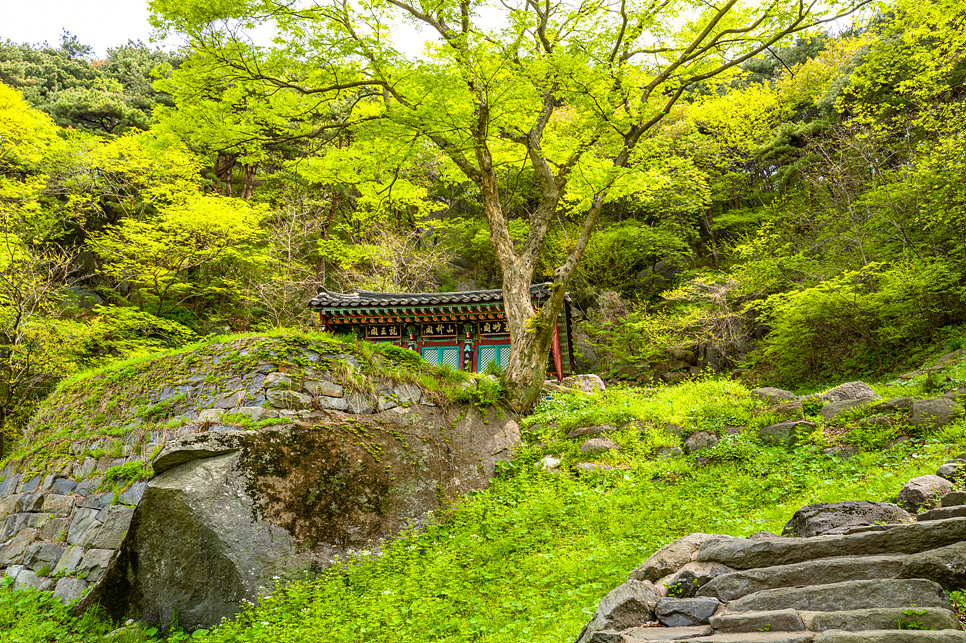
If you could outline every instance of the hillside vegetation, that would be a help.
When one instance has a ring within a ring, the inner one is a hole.
[[[19,472],[52,473],[88,457],[115,456],[134,454],[149,460],[160,445],[198,417],[198,410],[236,406],[268,406],[264,394],[254,394],[245,388],[260,388],[268,372],[283,370],[295,391],[317,380],[320,375],[332,374],[350,394],[359,396],[360,404],[368,396],[373,398],[386,383],[411,383],[426,389],[439,404],[458,402],[486,404],[497,401],[500,389],[495,382],[472,380],[465,372],[444,371],[421,360],[414,353],[389,344],[374,344],[324,333],[309,333],[292,330],[214,337],[176,349],[122,361],[103,368],[81,372],[62,381],[39,406],[17,447],[0,460],[0,466],[10,464]],[[295,418],[253,421],[224,411],[231,419],[250,428],[288,422]],[[245,402],[234,404],[237,395]],[[474,386],[459,386],[470,380]]]
[[[502,278],[478,186],[455,175],[452,161],[419,145],[393,148],[375,123],[338,120],[340,103],[309,109],[284,77],[270,93],[250,78],[212,84],[230,55],[267,56],[262,50],[187,49],[174,56],[133,42],[99,60],[68,34],[59,46],[0,45],[0,386],[0,420],[8,440],[16,439],[35,405],[64,376],[120,359],[190,344],[206,334],[267,329],[311,321],[304,304],[320,285],[333,290],[433,291],[501,286]],[[602,204],[598,223],[568,286],[582,316],[581,368],[645,383],[668,372],[745,369],[748,380],[795,386],[886,375],[922,361],[935,344],[954,351],[962,341],[966,260],[966,166],[962,162],[964,57],[961,2],[895,0],[841,31],[800,34],[685,92],[640,142],[630,184]],[[572,246],[586,206],[576,182],[550,224],[533,280],[549,280]],[[505,177],[507,234],[519,248],[527,237],[539,190],[531,167]],[[306,51],[278,51],[279,74],[318,68]],[[176,2],[166,3],[156,19],[175,30],[185,25]],[[240,0],[222,7],[234,18],[257,9]],[[409,60],[397,69],[404,78],[417,63]],[[552,126],[569,127],[562,115]]]

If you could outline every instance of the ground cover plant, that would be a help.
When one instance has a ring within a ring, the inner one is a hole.
[[[931,472],[949,456],[962,450],[965,421],[885,450],[880,443],[848,460],[819,454],[820,437],[808,436],[795,451],[763,446],[746,432],[727,436],[698,458],[652,459],[657,447],[681,441],[657,428],[666,421],[680,422],[685,433],[739,423],[757,426],[768,418],[740,384],[727,380],[707,380],[654,389],[613,388],[596,395],[560,395],[545,401],[522,423],[529,443],[489,489],[466,498],[429,528],[399,540],[382,553],[360,552],[359,558],[304,581],[288,584],[234,621],[197,636],[211,643],[297,641],[323,630],[330,641],[572,641],[603,595],[660,546],[691,531],[746,536],[757,531],[779,531],[799,506],[813,502],[861,499],[890,501],[907,479]],[[609,435],[622,446],[620,451],[590,458],[579,451],[580,441],[563,437],[574,427],[607,422],[632,427]],[[575,474],[569,465],[591,459],[616,468]],[[546,470],[541,460],[549,454],[561,458],[560,470]]]
[[[7,643],[91,643],[98,641],[105,643],[151,643],[158,640],[158,629],[133,625],[116,632],[113,625],[99,618],[95,612],[89,612],[79,618],[72,616],[70,608],[64,605],[50,593],[37,591],[31,588],[14,591],[10,588],[13,579],[0,580],[0,639]],[[181,635],[177,633],[168,640],[175,643]]]
[[[911,477],[933,472],[946,458],[966,448],[966,420],[888,449],[864,450],[847,460],[822,455],[812,437],[793,450],[762,446],[748,431],[727,436],[697,457],[654,459],[656,448],[682,441],[662,429],[664,422],[678,423],[686,434],[745,422],[750,428],[769,418],[741,384],[721,378],[650,389],[613,388],[596,395],[559,395],[544,401],[522,424],[527,443],[487,490],[464,497],[425,529],[414,531],[380,552],[364,551],[331,569],[283,586],[242,612],[235,621],[191,634],[191,639],[213,643],[260,643],[314,640],[324,631],[326,641],[570,641],[589,618],[601,597],[661,545],[692,531],[746,536],[757,531],[778,532],[799,506],[812,502],[860,499],[889,501]],[[89,615],[75,622],[62,617],[60,606],[40,593],[0,591],[0,629],[6,642],[72,641],[94,643],[112,628]],[[580,453],[579,441],[564,437],[574,427],[607,422],[630,427],[610,435],[622,446],[620,451],[592,458]],[[577,473],[571,465],[586,460],[609,463],[614,469]],[[142,627],[120,635],[142,637],[122,640],[152,641],[157,635]],[[549,454],[561,459],[560,470],[546,470],[541,461]],[[168,640],[181,640],[189,635],[173,629]]]
[[[764,448],[736,450],[700,469],[692,461],[634,462],[628,470],[596,473],[574,478],[537,469],[541,449],[527,448],[509,474],[422,533],[398,541],[382,555],[370,555],[314,578],[288,585],[263,602],[200,638],[211,643],[311,640],[313,633],[326,632],[326,641],[571,641],[590,617],[599,599],[658,547],[679,536],[695,531],[745,536],[761,530],[779,531],[798,507],[809,502],[854,499],[889,500],[910,477],[932,472],[955,447],[934,442],[917,448],[901,447],[886,452],[866,453],[846,462],[814,456],[806,450],[792,453]]]

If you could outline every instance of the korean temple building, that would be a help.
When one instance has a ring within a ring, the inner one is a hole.
[[[418,352],[427,362],[473,372],[486,371],[491,362],[505,368],[509,362],[510,338],[505,317],[502,290],[484,290],[442,293],[389,293],[358,291],[351,294],[335,293],[323,289],[309,303],[310,308],[318,311],[321,328],[330,332],[350,334],[375,342],[388,342]],[[572,347],[571,302],[567,294],[564,309],[558,319],[548,365],[548,373],[560,378],[575,372]],[[551,297],[550,283],[531,285],[531,298],[534,306],[540,306]]]

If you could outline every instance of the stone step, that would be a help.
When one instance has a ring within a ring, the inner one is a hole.
[[[966,505],[960,505],[956,506],[947,506],[927,511],[917,515],[916,520],[920,522],[939,520],[962,517],[966,517]]]
[[[840,630],[830,630],[816,635],[811,643],[966,643],[966,632],[950,630],[930,631],[906,630],[871,630],[859,632],[848,632]]]
[[[786,610],[732,613],[727,613],[710,617],[710,624],[716,634],[767,632],[803,632],[807,629],[797,611],[791,609]]]
[[[808,632],[756,632],[749,633],[715,634],[710,636],[688,639],[688,643],[811,643],[814,639],[815,634]]]
[[[587,643],[638,643],[648,641],[682,641],[689,640],[699,637],[706,637],[712,635],[712,629],[708,626],[696,626],[692,627],[637,627],[621,631],[603,630],[594,633]]]
[[[733,572],[715,577],[695,592],[697,596],[709,596],[727,602],[757,591],[786,587],[815,585],[860,580],[885,579],[925,579],[940,583],[948,592],[966,586],[966,540],[948,546],[908,555],[871,556],[834,558]]]
[[[827,584],[840,582],[892,578],[899,577],[906,557],[902,555],[850,557],[817,560],[734,572],[720,575],[714,578],[699,589],[696,595],[713,597],[726,602],[760,591],[776,588]]]
[[[818,632],[830,630],[858,631],[869,630],[896,630],[911,627],[932,630],[960,630],[961,626],[954,612],[942,608],[910,607],[908,608],[877,608],[831,612],[799,612],[798,615],[806,629]]]
[[[706,562],[716,562],[741,570],[791,564],[822,558],[890,554],[912,554],[949,545],[966,539],[966,518],[952,518],[944,520],[899,525],[885,530],[832,536],[819,536],[808,538],[765,538],[753,540],[730,538],[716,538],[705,541],[698,550],[696,560]]]
[[[727,613],[759,611],[789,610],[831,612],[878,608],[915,608],[934,607],[950,610],[951,606],[941,586],[935,582],[923,579],[880,579],[763,590],[726,603]]]
[[[664,628],[637,628],[632,635],[629,630],[622,633],[625,638],[606,641],[602,643],[643,643],[647,641],[659,641],[697,643],[810,643],[813,639],[814,633],[808,632],[760,632],[744,633],[714,634],[703,636],[683,638],[639,638],[639,636],[660,636],[656,633],[652,634],[644,632],[636,633],[640,630],[659,630]],[[668,630],[677,628],[665,628]]]
[[[966,542],[960,542],[941,548],[933,549],[906,557],[900,574],[900,578],[922,578],[931,580],[940,584],[948,591],[960,589],[966,586]]]

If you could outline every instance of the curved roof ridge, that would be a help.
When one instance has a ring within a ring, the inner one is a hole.
[[[313,307],[346,305],[351,306],[377,306],[386,304],[395,305],[421,305],[441,303],[476,303],[484,301],[502,301],[503,297],[502,289],[475,290],[426,293],[381,292],[358,290],[351,294],[333,292],[322,287],[316,297],[309,302],[309,306]],[[552,282],[544,282],[530,285],[531,296],[544,297],[549,296]]]

